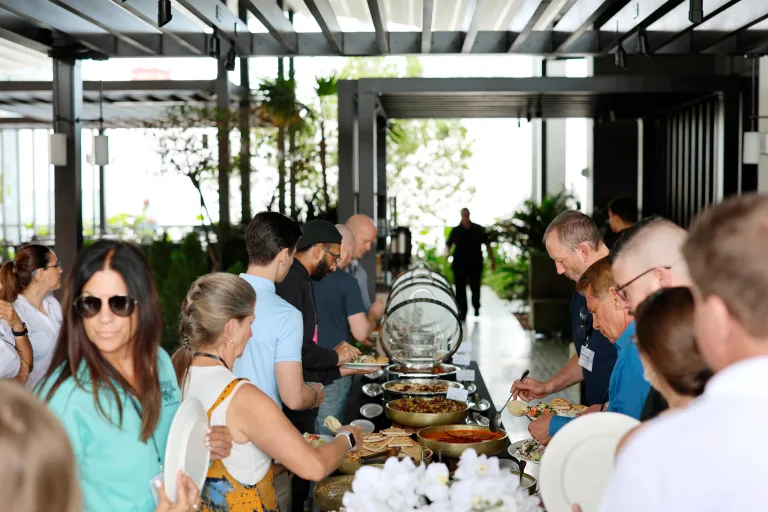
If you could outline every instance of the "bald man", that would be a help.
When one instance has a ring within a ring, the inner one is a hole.
[[[358,214],[353,216],[347,221],[345,225],[353,234],[355,241],[355,248],[352,256],[352,260],[347,269],[347,272],[354,276],[358,282],[362,294],[364,306],[367,312],[371,307],[371,299],[368,287],[368,277],[367,273],[359,260],[367,253],[372,250],[377,237],[377,229],[373,220],[365,214]]]
[[[341,343],[351,342],[353,338],[366,345],[370,345],[367,339],[384,313],[384,305],[380,302],[373,303],[369,312],[364,306],[361,291],[355,278],[345,271],[356,251],[356,238],[350,229],[343,225],[335,226],[342,235],[341,252],[336,271],[331,273],[324,280],[312,282],[318,321],[318,344],[324,348],[333,349]],[[327,416],[342,418],[351,384],[351,377],[345,377],[337,380],[324,388],[324,399],[320,406],[315,423],[315,433],[333,435],[323,424]]]
[[[625,230],[616,242],[611,253],[612,268],[617,287],[617,292],[624,306],[633,315],[641,303],[649,296],[660,289],[674,287],[690,287],[692,283],[682,251],[683,246],[687,238],[687,232],[669,220],[657,216],[648,218]],[[652,388],[649,393],[640,420],[652,419],[668,407],[661,394]]]

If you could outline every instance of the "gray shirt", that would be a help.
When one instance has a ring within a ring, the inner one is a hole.
[[[353,260],[346,269],[357,281],[360,288],[366,313],[370,310],[371,304],[371,299],[368,290],[368,278],[367,273],[358,260]]]

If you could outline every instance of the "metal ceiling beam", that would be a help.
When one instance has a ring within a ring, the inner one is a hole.
[[[192,41],[191,35],[196,26],[184,16],[172,7],[172,18],[170,22],[161,28],[157,24],[157,2],[153,0],[132,0],[128,1],[120,0],[112,0],[110,1],[138,19],[151,26],[156,28],[162,34],[162,38],[159,42],[160,46],[164,46],[164,40],[169,39],[188,50],[190,54],[199,56],[206,55],[205,38],[197,38],[202,44]]]
[[[566,53],[587,31],[598,30],[600,26],[617,14],[628,2],[628,0],[605,0],[572,34],[554,51],[559,54]],[[579,8],[575,4],[572,9]]]
[[[692,24],[683,30],[673,35],[669,38],[661,43],[650,48],[650,53],[652,54],[660,51],[667,46],[687,35],[692,33],[697,26]],[[703,23],[713,18],[733,6],[739,3],[742,0],[730,0],[718,8],[706,13],[702,20]]]
[[[0,21],[0,38],[7,40],[25,47],[32,50],[46,54],[50,53],[53,47],[53,36],[50,30],[41,28],[31,25],[28,27],[21,27],[14,24],[10,24]]]
[[[297,35],[292,23],[286,17],[283,10],[272,0],[243,0],[248,9],[267,29],[273,38],[280,44],[287,54],[296,54],[298,46]]]
[[[510,53],[516,52],[523,47],[533,31],[534,27],[550,5],[551,0],[541,0],[539,4],[524,28],[515,39],[509,49]]]
[[[234,42],[236,51],[240,54],[246,54],[250,49],[247,43],[247,37],[250,33],[246,24],[222,2],[218,0],[175,0],[205,23],[218,31],[230,40]]]
[[[421,39],[421,53],[430,53],[432,41],[432,28],[434,12],[434,0],[423,0],[422,24]]]
[[[100,54],[107,55],[114,55],[115,41],[113,35],[64,8],[45,0],[0,0],[0,7],[18,16],[30,21],[47,29],[59,31],[66,34],[78,43]],[[102,43],[94,43],[90,34],[99,35],[108,35],[112,40],[108,42],[102,37]]]
[[[632,27],[631,29],[613,38],[602,50],[603,54],[609,53],[625,39],[644,30],[665,16],[685,0],[666,0],[661,6]],[[606,28],[610,30],[611,26]]]
[[[389,34],[387,30],[387,22],[383,2],[382,0],[368,0],[368,5],[375,31],[378,47],[381,54],[386,54],[390,53],[389,46]]]
[[[768,19],[768,14],[766,14],[757,18],[733,31],[722,36],[702,46],[692,48],[692,51],[700,53],[708,50],[730,39],[738,40],[740,34],[757,24]]]
[[[472,14],[470,25],[464,37],[461,52],[464,53],[471,53],[473,47],[478,34],[482,10],[483,6],[488,5],[482,0],[478,0],[475,6],[474,12]],[[543,0],[548,1],[550,0]]]
[[[339,55],[343,54],[343,33],[333,10],[328,0],[305,0],[305,3],[320,27],[328,42],[336,51]]]

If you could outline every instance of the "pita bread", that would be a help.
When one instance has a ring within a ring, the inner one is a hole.
[[[528,409],[526,405],[522,402],[517,400],[511,400],[507,405],[507,410],[513,415],[518,417],[522,416],[526,413]]]
[[[372,434],[367,434],[363,436],[364,443],[376,443],[374,442],[382,441],[388,439],[388,436],[376,433],[370,433]]]
[[[372,453],[378,453],[386,450],[388,446],[388,440],[384,440],[386,441],[381,441],[373,443],[364,443],[364,449],[369,451]]]
[[[409,436],[409,435],[405,430],[397,428],[392,427],[387,429],[380,431],[380,434],[387,436]]]
[[[570,410],[572,406],[570,402],[564,399],[560,398],[554,398],[550,403],[550,407],[557,410],[564,411]]]
[[[398,436],[396,437],[392,436],[389,441],[388,444],[389,447],[410,447],[416,443],[408,437]]]
[[[333,416],[329,416],[325,418],[323,425],[336,435],[342,426],[341,422]]]
[[[579,404],[574,404],[571,406],[571,410],[577,413],[581,413],[587,410],[587,406]]]
[[[422,456],[422,447],[418,444],[413,445],[415,446],[410,446],[401,448],[401,453],[408,457],[412,458],[417,463],[421,462]]]

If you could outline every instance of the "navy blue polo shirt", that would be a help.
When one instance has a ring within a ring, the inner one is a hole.
[[[332,350],[342,341],[353,342],[348,317],[366,312],[362,297],[362,293],[357,280],[353,275],[339,269],[326,276],[323,280],[312,282],[317,313],[318,337],[318,343],[320,347]]]
[[[587,399],[589,405],[605,403],[610,380],[617,357],[617,351],[614,345],[599,331],[592,328],[592,314],[587,311],[586,298],[574,291],[571,303],[571,319],[573,340],[577,354],[581,354],[581,349],[586,342],[586,338],[580,335],[580,326],[585,325],[585,331],[589,340],[589,348],[595,352],[592,371],[582,368]],[[581,316],[582,308],[586,314],[586,319],[582,320]]]

